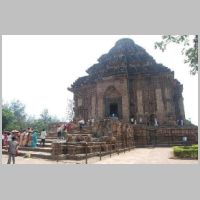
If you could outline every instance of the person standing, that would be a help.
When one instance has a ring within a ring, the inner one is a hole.
[[[134,125],[134,118],[132,116],[130,120],[132,125],[133,123]]]
[[[42,143],[44,148],[45,145],[45,141],[47,133],[46,133],[45,129],[43,129],[40,135],[40,140],[41,138],[40,146]]]
[[[37,132],[35,131],[33,131],[32,136],[31,147],[33,147],[33,148],[37,147]]]
[[[28,142],[28,135],[29,135],[28,131],[25,131],[23,137],[22,142],[22,146],[26,146]]]
[[[59,125],[57,129],[57,138],[60,139],[61,139],[62,130],[61,129],[61,125]]]
[[[180,121],[180,125],[183,126],[184,124],[184,122],[182,118]]]
[[[23,146],[23,141],[25,133],[26,135],[26,130],[22,130],[24,131],[20,134],[19,146]]]
[[[134,125],[137,125],[137,120],[135,118]]]
[[[85,123],[84,119],[83,119],[79,121],[79,128],[81,132]]]
[[[4,142],[3,146],[7,146],[8,144],[8,137],[7,133],[4,133]]]
[[[66,123],[63,127],[63,139],[65,140],[67,137],[67,131],[68,133],[67,129],[67,125]]]
[[[11,141],[8,142],[8,160],[7,164],[11,164],[11,157],[14,165],[15,163],[15,157],[17,152],[18,146],[18,142],[17,142],[15,137],[13,136]]]
[[[157,127],[158,125],[158,123],[157,118],[154,118],[154,126]]]
[[[8,132],[7,137],[8,135],[7,140],[8,144],[11,140],[12,142],[12,133]]]
[[[28,146],[31,147],[32,145],[32,139],[33,129],[31,128],[29,128],[29,129],[28,133],[29,131],[28,138]]]
[[[2,133],[2,148],[4,145],[4,137],[5,139],[4,133]]]
[[[142,124],[142,117],[139,118],[139,123]]]
[[[91,125],[93,126],[94,125],[94,121],[95,121],[93,117],[91,120]]]

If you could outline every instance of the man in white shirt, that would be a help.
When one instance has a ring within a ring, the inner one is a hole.
[[[8,139],[7,140],[8,142],[12,141],[12,134],[10,133],[6,134],[8,135]]]
[[[85,123],[84,119],[83,119],[79,121],[79,125],[80,131],[81,131]]]
[[[154,126],[158,127],[156,126],[158,126],[158,122],[156,117],[154,120]]]
[[[46,133],[45,129],[43,129],[40,136],[41,139],[40,146],[42,142],[44,148],[45,144],[45,141],[47,133]]]
[[[130,121],[131,119],[131,124],[134,124],[134,118],[132,116],[131,118]]]

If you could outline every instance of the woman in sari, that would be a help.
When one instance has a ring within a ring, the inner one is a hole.
[[[26,135],[26,130],[22,130],[24,131],[20,134],[19,146],[23,146],[23,141],[25,133]]]
[[[35,148],[36,146],[37,148],[37,132],[35,130],[32,134],[32,140],[31,147]]]
[[[28,132],[27,143],[26,145],[29,147],[33,146],[32,145],[32,135],[33,131],[32,128],[28,128]]]
[[[23,137],[22,146],[27,146],[28,142],[28,138],[29,134],[28,132],[25,132]]]

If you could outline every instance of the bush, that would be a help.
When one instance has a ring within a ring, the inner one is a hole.
[[[198,145],[193,145],[191,146],[177,146],[173,147],[174,154],[176,157],[183,158],[187,158],[198,159]]]

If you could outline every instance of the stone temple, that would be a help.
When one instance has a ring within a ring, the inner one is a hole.
[[[75,121],[82,119],[86,121],[90,119],[100,120],[103,119],[108,118],[114,114],[120,121],[129,122],[132,117],[138,122],[145,124],[152,123],[156,117],[160,125],[175,125],[176,121],[181,119],[185,121],[185,117],[182,94],[183,88],[182,84],[174,78],[174,72],[169,69],[169,68],[157,63],[152,56],[147,53],[145,49],[134,43],[134,41],[128,38],[124,38],[117,41],[115,45],[108,53],[104,54],[99,58],[97,63],[87,69],[88,75],[77,79],[68,89],[74,93],[75,110]]]

